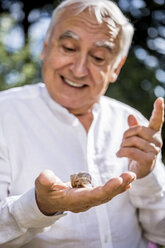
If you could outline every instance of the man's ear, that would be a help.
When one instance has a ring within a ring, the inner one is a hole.
[[[40,57],[41,60],[43,60],[45,56],[47,45],[48,44],[44,41],[41,54]]]
[[[112,83],[116,81],[120,72],[120,71],[123,66],[125,62],[127,57],[125,57],[127,56],[123,57],[117,67],[117,68],[114,69],[110,76],[110,82],[112,82]]]

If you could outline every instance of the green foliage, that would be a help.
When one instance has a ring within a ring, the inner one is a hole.
[[[111,96],[109,97],[115,98],[130,105],[130,106],[134,107],[140,111],[148,118],[150,117],[152,109],[153,106],[152,106],[155,99],[156,98],[154,92],[155,87],[158,83],[155,77],[155,73],[151,69],[144,67],[144,64],[138,60],[135,56],[133,52],[128,57],[126,62],[120,73],[118,80],[113,84],[110,84],[110,85],[106,93],[106,95]]]
[[[29,52],[29,46],[27,45],[22,49],[14,53],[7,51],[1,43],[0,46],[0,54],[2,55],[0,58],[0,70],[4,72],[0,74],[0,90],[4,90],[12,87],[16,87],[27,84],[32,84],[38,82],[39,74],[39,62],[37,61],[33,61]]]
[[[0,18],[0,73],[0,90],[4,90],[12,87],[16,87],[27,84],[32,84],[37,82],[40,78],[40,69],[39,58],[35,57],[33,57],[30,50],[30,46],[28,40],[27,42],[22,48],[16,51],[12,51],[6,46],[5,45],[3,41],[5,37],[6,34],[12,29],[15,24],[14,20],[8,15],[1,15]]]

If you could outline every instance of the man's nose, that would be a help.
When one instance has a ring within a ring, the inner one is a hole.
[[[87,58],[86,56],[82,56],[80,55],[75,58],[74,59],[73,63],[72,63],[70,68],[73,73],[75,77],[81,78],[87,76],[88,74]]]

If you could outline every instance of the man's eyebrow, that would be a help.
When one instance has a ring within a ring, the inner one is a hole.
[[[59,40],[65,39],[68,38],[72,38],[76,40],[79,40],[79,36],[73,32],[69,30],[66,31],[62,34],[60,35]]]
[[[112,53],[114,46],[114,44],[112,42],[108,41],[98,41],[94,44],[96,47],[105,48],[111,53]]]

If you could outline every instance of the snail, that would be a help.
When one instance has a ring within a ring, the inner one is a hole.
[[[80,172],[75,174],[74,174],[70,176],[71,186],[74,188],[83,188],[81,187],[86,188],[84,187],[88,188],[91,188],[92,186],[91,182],[92,180],[91,175],[89,173],[85,172]]]

